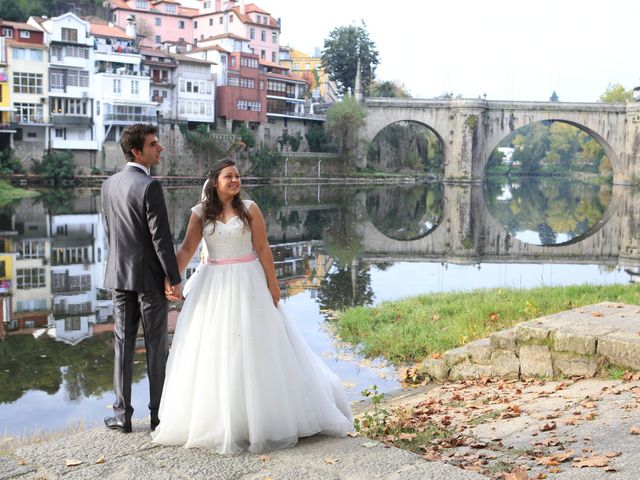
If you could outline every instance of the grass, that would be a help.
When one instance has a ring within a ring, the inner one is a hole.
[[[630,284],[601,286],[585,285],[562,287],[541,287],[533,289],[481,289],[468,292],[434,293],[381,304],[376,307],[356,307],[340,313],[336,320],[336,333],[344,341],[357,345],[366,357],[383,357],[395,364],[419,361],[429,356],[460,346],[477,339],[488,337],[491,333],[511,327],[518,323],[544,315],[605,301],[640,304],[640,286]]]
[[[17,199],[28,197],[34,197],[40,194],[37,192],[14,187],[6,181],[0,179],[0,205],[5,205],[10,202]]]

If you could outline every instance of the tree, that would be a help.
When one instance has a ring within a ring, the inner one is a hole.
[[[549,101],[554,102],[559,102],[559,97],[556,92],[555,90],[554,90],[549,100]]]
[[[396,81],[378,81],[376,80],[371,83],[370,90],[370,95],[374,97],[386,97],[407,98],[411,98],[411,96],[404,85]]]
[[[626,90],[621,84],[617,83],[618,84],[609,84],[606,91],[600,96],[599,101],[606,103],[625,103],[629,101],[633,101],[633,90]]]
[[[20,22],[25,21],[26,13],[15,0],[0,0],[0,10],[2,13],[2,19],[9,21],[18,21]]]
[[[368,88],[374,77],[376,67],[379,63],[379,56],[374,42],[370,39],[367,31],[363,23],[363,27],[353,26],[336,27],[324,41],[324,47],[321,57],[322,67],[338,85],[340,92],[345,93],[349,88],[354,92],[358,59],[360,59],[360,72],[363,91],[368,92]]]
[[[358,131],[364,124],[365,113],[363,108],[354,97],[346,97],[340,102],[334,103],[329,109],[327,115],[327,129],[337,146],[339,152],[348,158],[354,154],[358,144]]]
[[[20,160],[16,157],[14,151],[11,149],[6,149],[4,150],[0,150],[0,174],[4,174],[23,173],[24,169],[21,164]]]
[[[312,124],[309,128],[305,134],[306,139],[311,152],[322,152],[326,151],[328,141],[325,130],[323,126],[319,124]]]

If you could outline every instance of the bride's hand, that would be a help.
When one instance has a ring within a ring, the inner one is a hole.
[[[273,285],[275,286],[269,286],[269,290],[271,294],[275,306],[277,306],[280,298],[281,292],[278,284]]]

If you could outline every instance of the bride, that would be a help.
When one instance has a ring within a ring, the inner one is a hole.
[[[225,158],[214,165],[203,191],[203,200],[193,207],[185,238],[177,253],[178,268],[183,272],[203,237],[210,257],[199,268],[179,317],[168,361],[166,377],[159,412],[160,424],[152,434],[154,443],[209,448],[222,454],[242,451],[259,452],[294,446],[299,438],[319,433],[341,437],[352,429],[352,413],[343,388],[338,378],[310,349],[293,324],[278,306],[280,292],[262,214],[255,202],[240,199],[241,180],[234,161]]]

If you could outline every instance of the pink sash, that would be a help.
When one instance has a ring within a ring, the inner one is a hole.
[[[250,262],[257,259],[256,253],[252,252],[248,254],[240,257],[224,258],[217,259],[207,258],[207,264],[212,265],[224,265],[242,263]]]

